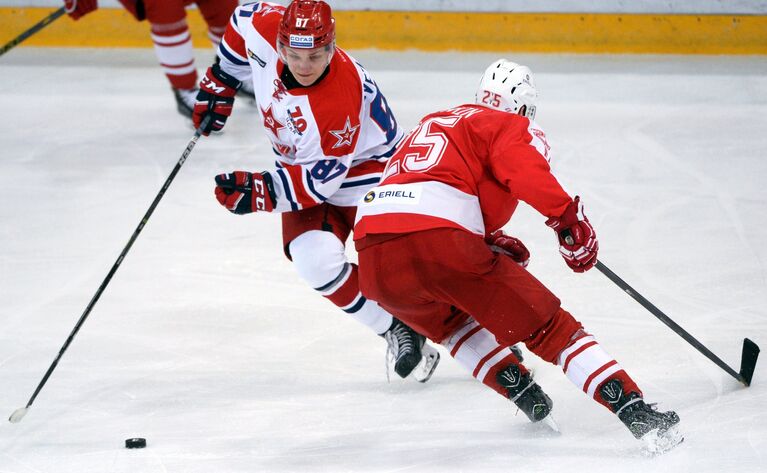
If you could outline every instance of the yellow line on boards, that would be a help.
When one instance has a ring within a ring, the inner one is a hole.
[[[364,11],[336,11],[338,45],[348,49],[376,48],[385,50],[470,51],[559,52],[592,53],[749,54],[767,54],[767,15],[685,15],[629,14],[408,12]],[[138,23],[128,12],[118,9],[101,9],[76,21],[62,17],[23,43],[22,46],[133,47],[151,47],[148,22]],[[0,8],[0,45],[7,43],[54,10],[49,8],[7,8]],[[197,10],[187,12],[195,47],[203,48],[210,47],[206,32],[206,26]]]

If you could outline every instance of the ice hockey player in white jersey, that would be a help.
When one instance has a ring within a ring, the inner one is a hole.
[[[680,419],[674,411],[661,412],[645,402],[643,393],[631,376],[571,314],[561,307],[561,301],[523,266],[530,254],[520,241],[499,231],[507,223],[522,200],[547,218],[546,224],[553,229],[566,265],[576,272],[584,272],[596,265],[599,246],[594,229],[585,214],[579,197],[570,197],[550,171],[545,136],[530,118],[534,111],[528,99],[535,91],[529,69],[502,59],[485,70],[473,103],[428,114],[404,139],[388,163],[381,183],[367,194],[358,207],[354,236],[360,264],[360,287],[364,293],[429,339],[447,346],[451,354],[479,380],[513,402],[534,422],[548,419],[553,404],[520,361],[508,348],[521,341],[536,356],[561,368],[569,381],[586,395],[615,414],[634,437],[644,440],[647,453],[659,453],[674,447],[684,439],[677,429]]]
[[[243,82],[251,79],[261,120],[276,155],[275,169],[262,172],[235,171],[217,176],[215,192],[219,202],[233,213],[281,212],[284,252],[291,259],[301,278],[319,293],[354,318],[385,338],[398,375],[404,378],[412,374],[419,381],[428,381],[439,360],[439,353],[418,334],[373,302],[363,297],[359,289],[357,265],[350,262],[344,253],[345,243],[352,229],[358,200],[380,180],[385,165],[403,134],[379,87],[364,68],[335,44],[335,24],[330,7],[324,1],[296,0],[286,7],[267,2],[246,3],[235,10],[220,45],[217,63],[210,67],[201,82],[193,115],[194,126],[200,127],[206,117],[210,118],[202,133],[220,130],[231,112],[235,94]]]

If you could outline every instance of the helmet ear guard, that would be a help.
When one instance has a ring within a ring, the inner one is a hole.
[[[522,115],[532,120],[535,116],[538,93],[534,83],[532,72],[528,67],[503,59],[499,59],[488,67],[480,80],[479,86],[475,95],[475,103],[502,111]]]

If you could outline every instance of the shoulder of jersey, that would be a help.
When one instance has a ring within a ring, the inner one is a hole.
[[[507,126],[514,125],[526,129],[533,123],[528,118],[514,113],[506,112],[499,110],[479,105],[468,105],[476,108],[483,112],[471,115],[477,117],[478,120],[492,122],[504,122]]]
[[[519,115],[498,110],[480,105],[468,103],[436,112],[426,116],[421,121],[421,123],[432,118],[458,115],[462,117],[461,123],[460,127],[468,127],[472,129],[474,133],[499,133],[515,135],[519,135],[526,134],[531,123],[529,119]]]
[[[360,113],[362,106],[362,80],[357,67],[348,55],[339,48],[334,55],[331,64],[331,68],[335,68],[329,77],[311,94],[309,98],[321,138],[323,151],[328,155],[341,156],[348,154],[354,150],[360,131]]]
[[[268,2],[258,2],[243,5],[237,8],[233,16],[235,22],[239,25],[243,21],[249,21],[256,30],[264,37],[270,40],[276,40],[278,26],[284,14],[286,7]]]
[[[344,108],[350,106],[359,107],[359,102],[358,97],[362,90],[362,80],[360,77],[361,73],[352,59],[341,48],[337,48],[330,63],[331,71],[328,77],[319,85],[318,90],[321,90],[323,96],[330,95],[334,101],[337,101],[336,108]]]
[[[461,105],[433,112],[423,117],[419,122],[423,122],[433,117],[448,116],[459,114],[459,115],[475,117],[476,116],[486,115],[486,112],[493,112],[494,110],[489,108],[473,104],[464,104]]]

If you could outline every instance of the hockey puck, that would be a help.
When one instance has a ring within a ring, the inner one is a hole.
[[[125,440],[125,447],[129,449],[143,448],[146,447],[146,439],[142,438],[130,438]]]

